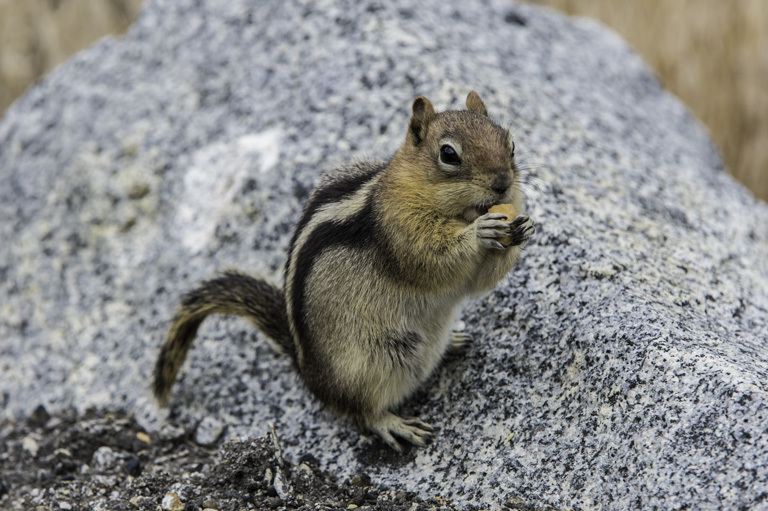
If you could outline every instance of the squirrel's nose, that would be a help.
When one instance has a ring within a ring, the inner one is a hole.
[[[504,194],[510,186],[511,182],[509,175],[505,172],[498,174],[491,185],[492,190],[500,195]]]

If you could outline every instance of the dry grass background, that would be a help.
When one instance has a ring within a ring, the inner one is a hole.
[[[722,151],[729,170],[759,197],[768,200],[768,46],[768,0],[529,0],[535,3],[560,9],[566,13],[597,18],[617,31],[638,50],[657,72],[666,87],[679,96],[708,127]],[[19,94],[57,64],[105,34],[124,32],[136,16],[143,0],[0,0],[0,115]]]
[[[617,31],[636,49],[657,72],[664,85],[684,101],[709,130],[723,153],[726,164],[730,171],[759,197],[768,201],[768,0],[531,0],[537,4],[550,6],[571,14],[596,18]]]
[[[0,0],[0,116],[8,106],[34,82],[76,52],[90,45],[99,38],[107,34],[124,32],[135,19],[143,0]]]

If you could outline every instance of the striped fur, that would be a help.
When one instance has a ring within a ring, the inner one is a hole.
[[[295,361],[296,352],[288,326],[283,292],[273,285],[261,279],[254,278],[239,272],[228,271],[216,278],[203,282],[196,288],[183,296],[178,310],[173,320],[165,343],[162,348],[155,367],[153,385],[153,394],[163,406],[167,401],[171,387],[178,371],[185,358],[199,327],[205,318],[211,314],[225,314],[242,316],[251,320],[257,328],[270,337]]]

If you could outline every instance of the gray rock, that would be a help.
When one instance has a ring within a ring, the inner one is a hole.
[[[234,1],[148,0],[139,21],[123,39],[107,39],[65,63],[10,108],[0,124],[0,394],[3,416],[28,416],[40,403],[53,412],[70,407],[121,407],[136,413],[146,428],[157,431],[164,424],[146,389],[153,363],[180,294],[217,270],[233,267],[278,278],[294,221],[320,171],[354,158],[390,155],[403,140],[412,97],[423,93],[440,108],[459,107],[469,89],[477,89],[492,112],[512,127],[527,184],[528,210],[540,229],[517,268],[488,296],[468,304],[463,319],[477,343],[466,359],[449,362],[404,407],[403,413],[420,415],[441,430],[432,445],[397,456],[322,410],[301,385],[289,364],[241,319],[214,318],[204,324],[171,399],[175,422],[189,428],[208,415],[227,422],[227,435],[263,435],[273,423],[287,457],[298,459],[307,452],[344,479],[364,471],[378,484],[495,509],[507,501],[581,509],[768,509],[768,388],[768,209],[728,176],[706,133],[624,42],[598,24],[500,0],[468,3],[425,0],[416,8],[406,1]]]
[[[31,457],[36,457],[39,451],[39,446],[38,439],[31,435],[27,435],[29,436],[24,437],[22,443],[22,447]]]
[[[93,453],[92,462],[93,467],[100,470],[105,470],[110,469],[117,465],[120,460],[119,454],[109,447],[105,446],[100,447]]]
[[[161,505],[161,509],[168,511],[184,511],[185,506],[179,496],[175,493],[168,493],[163,499]]]
[[[195,431],[195,442],[203,446],[212,446],[219,440],[226,430],[227,425],[217,418],[208,416],[202,419]]]

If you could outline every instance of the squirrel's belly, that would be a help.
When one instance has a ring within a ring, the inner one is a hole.
[[[305,316],[312,346],[313,362],[327,368],[337,383],[337,388],[367,409],[384,410],[397,405],[410,394],[425,380],[440,361],[450,340],[451,326],[462,296],[446,294],[437,296],[420,295],[380,275],[379,270],[356,251],[339,247],[328,251],[318,258],[305,286],[307,310]]]

